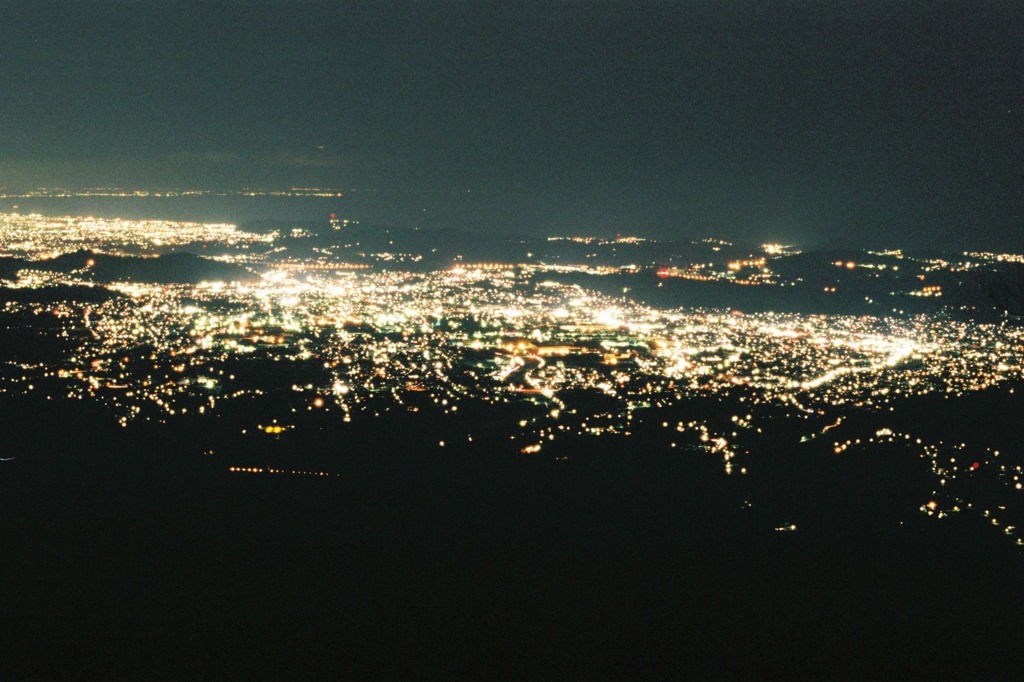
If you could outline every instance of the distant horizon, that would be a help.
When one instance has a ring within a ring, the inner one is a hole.
[[[391,191],[372,188],[311,188],[289,187],[241,188],[112,186],[102,187],[40,186],[35,188],[14,190],[0,187],[0,213],[37,213],[50,216],[83,215],[108,219],[122,218],[136,220],[177,220],[242,224],[262,221],[301,222],[326,221],[333,212],[370,224],[388,227],[460,232],[471,238],[526,238],[590,236],[609,239],[621,235],[667,242],[689,242],[708,238],[725,239],[741,246],[755,247],[768,243],[780,243],[815,250],[846,249],[894,249],[955,252],[970,249],[1024,254],[1024,232],[1015,243],[994,235],[975,237],[963,235],[957,240],[894,239],[890,236],[876,240],[860,235],[817,235],[811,239],[782,238],[775,232],[756,236],[751,229],[689,225],[677,230],[628,226],[601,225],[588,228],[584,225],[526,224],[481,232],[454,211],[455,219],[447,222],[389,208],[389,199],[396,195],[428,197],[455,193],[441,191]],[[220,206],[172,205],[168,202],[213,202],[222,201]],[[315,195],[312,190],[339,191],[343,197]],[[130,205],[126,202],[147,202],[148,206]],[[57,191],[67,192],[66,197],[51,193]]]

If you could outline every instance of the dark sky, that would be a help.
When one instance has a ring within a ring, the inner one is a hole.
[[[6,2],[0,4],[0,186],[11,188],[42,185],[223,188],[313,186],[369,189],[427,223],[491,230],[644,233],[656,236],[711,234],[737,238],[906,244],[1021,243],[1024,233],[1024,2],[640,2],[253,2]]]

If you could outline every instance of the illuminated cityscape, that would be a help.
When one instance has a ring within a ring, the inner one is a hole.
[[[0,574],[0,681],[201,679],[767,680],[1018,680],[1024,667],[1024,274],[1024,17],[1018,2],[687,2],[659,0],[473,2],[7,0],[0,4]]]
[[[800,251],[778,245],[759,246],[766,256],[675,266],[600,263],[600,252],[585,253],[582,263],[509,262],[473,263],[460,260],[442,269],[404,270],[402,260],[416,266],[422,254],[362,251],[355,229],[335,218],[318,225],[255,234],[231,225],[0,215],[5,256],[18,264],[5,284],[9,291],[31,290],[45,295],[38,300],[8,297],[2,313],[10,328],[52,319],[38,332],[56,347],[49,357],[8,359],[2,372],[2,393],[95,402],[124,429],[141,420],[165,424],[190,413],[206,423],[244,412],[254,419],[237,425],[238,438],[291,436],[298,412],[315,412],[347,424],[389,420],[395,411],[430,414],[437,437],[423,445],[564,459],[588,438],[629,440],[634,431],[654,428],[660,447],[713,454],[725,475],[758,475],[757,436],[775,428],[779,410],[802,425],[802,442],[829,440],[836,456],[894,434],[888,426],[841,441],[832,439],[846,419],[860,411],[880,418],[909,401],[930,396],[959,399],[994,388],[1014,392],[1024,378],[1024,326],[931,312],[862,315],[780,313],[649,305],[630,298],[628,286],[615,296],[558,278],[568,273],[598,278],[625,276],[658,283],[701,269],[723,286],[761,285],[785,290],[797,282],[775,273]],[[966,470],[954,464],[966,448],[913,438],[939,485],[920,511],[938,517],[965,509],[1010,518],[999,529],[1019,546],[1021,464],[1016,454],[1000,457],[984,442],[972,444],[979,466]],[[215,262],[245,265],[241,281],[145,282],[145,267],[179,248],[198,250]],[[889,268],[954,272],[1015,261],[1014,255],[969,253],[957,260],[921,259],[899,252],[864,254],[878,262],[824,264],[843,272]],[[483,438],[478,421],[458,416],[488,405],[510,405],[524,414]],[[737,408],[728,420],[679,418],[680,406],[695,399],[727,400]],[[97,281],[102,256],[134,257],[141,274],[118,281]],[[997,497],[975,499],[971,482],[981,465],[995,472]],[[261,461],[229,460],[223,468],[237,473],[292,473]],[[614,251],[646,240],[571,238],[569,242]],[[58,254],[82,253],[82,267],[50,268]],[[914,296],[924,275],[911,274],[909,295]],[[708,239],[715,253],[735,245]]]

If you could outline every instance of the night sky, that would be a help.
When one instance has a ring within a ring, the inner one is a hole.
[[[0,188],[109,186],[238,189],[318,186],[370,190],[428,226],[507,232],[626,233],[665,237],[700,235],[813,243],[1021,247],[1024,233],[1024,5],[1018,2],[500,2],[267,3],[87,2],[36,3],[6,0],[0,13]]]

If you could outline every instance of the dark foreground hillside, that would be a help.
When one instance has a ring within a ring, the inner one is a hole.
[[[0,472],[0,674],[5,679],[184,677],[290,679],[300,675],[410,677],[433,673],[513,679],[570,675],[605,678],[660,676],[731,678],[885,678],[933,675],[946,679],[1015,677],[1022,627],[1021,556],[973,516],[938,524],[919,515],[863,533],[842,521],[793,533],[774,533],[742,508],[721,472],[655,451],[592,448],[568,460],[426,455],[417,449],[415,433],[404,434],[405,452],[353,451],[328,428],[300,445],[333,454],[332,476],[230,474],[225,464],[240,452],[199,455],[204,434],[162,426],[116,429],[81,403],[5,401],[2,420],[6,438]],[[807,490],[786,493],[810,508],[849,500],[843,476],[817,477],[811,469],[793,480]],[[303,451],[275,454],[301,461]]]

